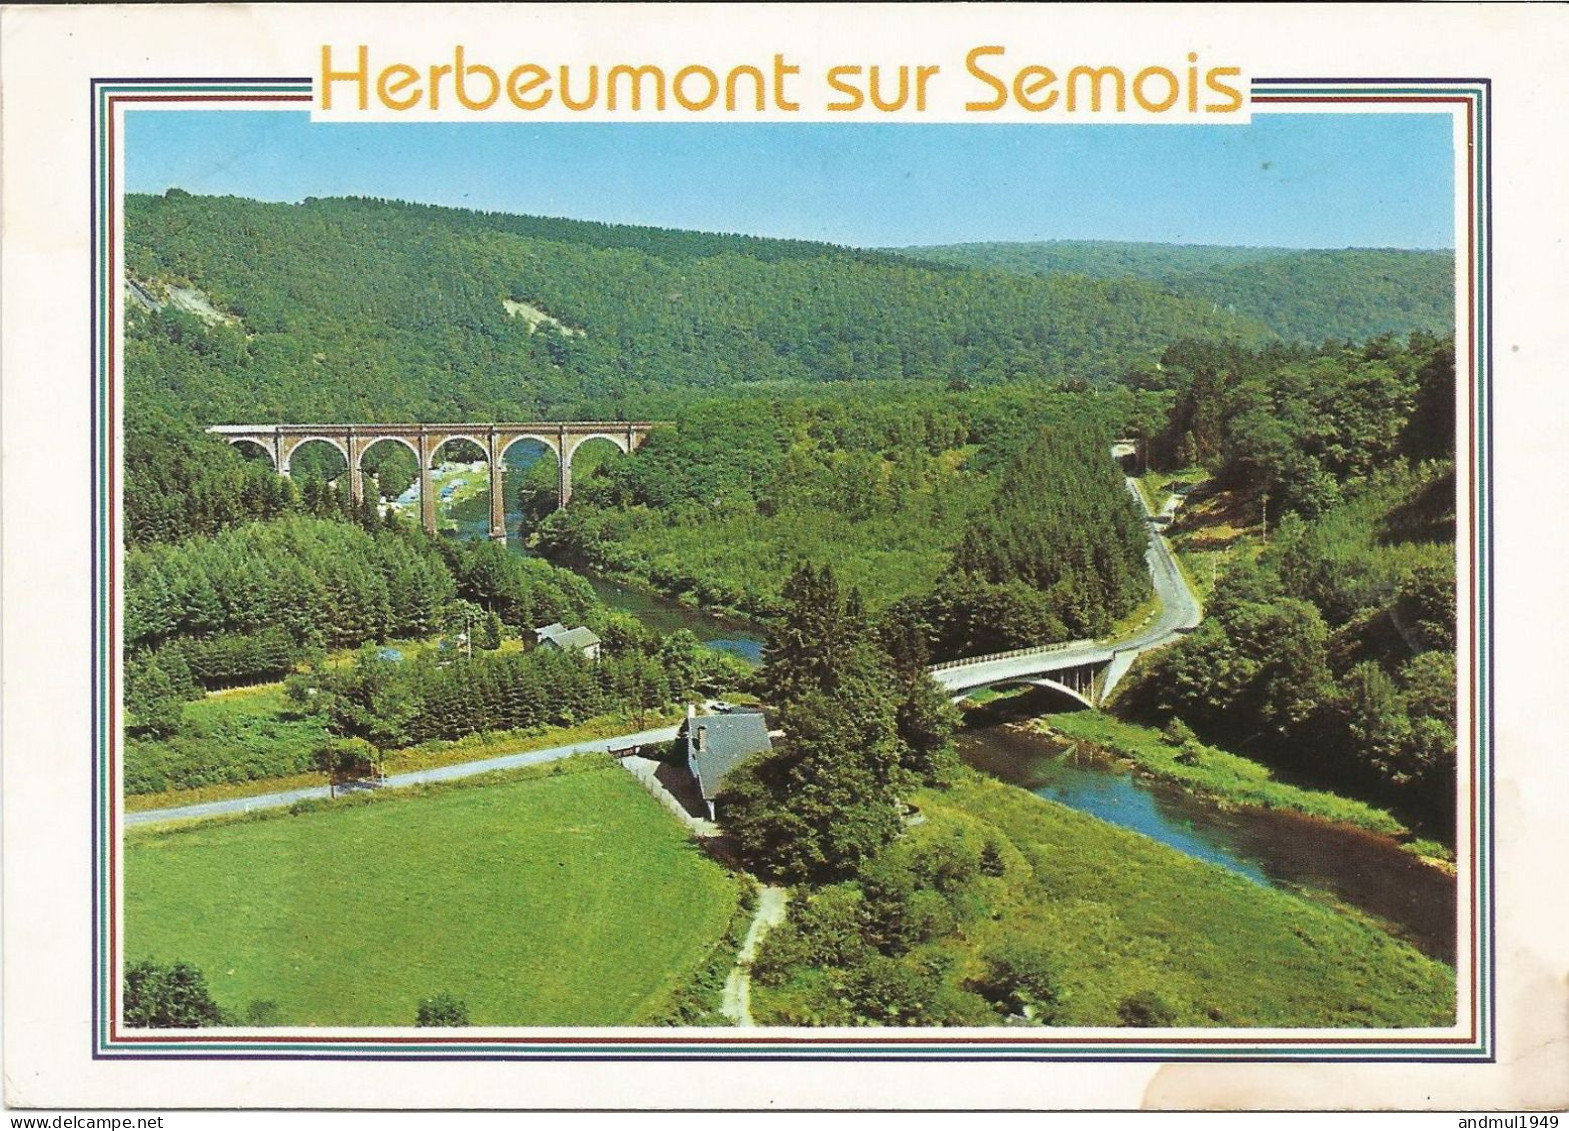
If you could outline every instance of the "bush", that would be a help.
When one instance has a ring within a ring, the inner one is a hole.
[[[979,860],[979,870],[983,875],[991,877],[1003,877],[1006,873],[1006,865],[999,845],[994,841],[988,840],[982,848]]]
[[[1174,715],[1169,721],[1162,734],[1163,741],[1167,744],[1176,747],[1184,747],[1193,742],[1197,741],[1197,735],[1181,718]]]
[[[788,920],[764,937],[752,966],[753,980],[761,985],[783,985],[797,968],[848,968],[862,961],[868,948],[861,935],[862,901],[860,892],[850,885],[823,888],[808,898],[800,893],[792,900]]]
[[[457,1027],[468,1026],[470,1022],[466,1004],[448,993],[444,992],[430,998],[422,1000],[419,1004],[415,1023],[417,1027]]]
[[[196,1028],[221,1024],[220,1009],[211,998],[201,971],[188,963],[175,963],[166,967],[149,960],[133,964],[125,972],[123,988],[124,1023],[131,1028]]]
[[[1001,945],[985,957],[986,969],[984,975],[971,981],[967,987],[990,1003],[995,1011],[1006,1016],[1021,1016],[1036,1024],[1050,1023],[1059,1013],[1063,998],[1055,958],[1046,948],[1038,944],[1010,942]]]
[[[1120,1003],[1117,1012],[1122,1025],[1134,1027],[1172,1027],[1176,1022],[1176,1010],[1154,991],[1145,989],[1129,996]]]

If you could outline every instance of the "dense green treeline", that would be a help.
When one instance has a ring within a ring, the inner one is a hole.
[[[700,259],[729,254],[742,255],[765,262],[805,258],[839,257],[867,263],[903,265],[903,257],[891,252],[857,249],[819,242],[600,222],[475,211],[441,206],[359,198],[311,199],[304,204],[326,215],[341,215],[353,222],[366,204],[393,205],[451,229],[483,234],[493,232],[551,241],[574,243],[594,248],[634,250],[653,257],[675,260]]]
[[[1033,279],[932,267],[896,258],[809,245],[778,255],[744,240],[711,246],[684,233],[639,232],[634,239],[580,239],[607,229],[476,216],[391,202],[349,200],[286,205],[172,194],[127,197],[127,271],[162,310],[131,303],[126,348],[127,402],[136,414],[157,408],[195,421],[579,417],[621,415],[629,399],[677,387],[717,388],[758,383],[913,379],[993,383],[1071,378],[1105,382],[1182,334],[1267,338],[1262,326],[1133,280]],[[211,310],[173,301],[177,293],[199,292]]]
[[[124,633],[128,649],[154,648],[176,639],[280,631],[302,647],[317,648],[353,646],[369,640],[424,637],[440,630],[459,601],[497,613],[506,624],[521,628],[562,620],[584,621],[596,608],[591,586],[580,578],[537,559],[520,557],[493,543],[458,543],[431,538],[406,526],[365,529],[347,522],[293,516],[241,526],[212,537],[151,546],[127,553]]]
[[[998,585],[1018,580],[1043,593],[1052,609],[1072,633],[1091,636],[1105,631],[1149,593],[1148,571],[1144,561],[1146,535],[1143,515],[1124,487],[1122,475],[1109,457],[1110,436],[1079,428],[1053,428],[1043,433],[1007,467],[990,505],[966,530],[954,553],[954,567]]]
[[[210,535],[238,524],[298,512],[303,508],[297,483],[276,474],[269,463],[244,460],[228,444],[187,425],[178,425],[156,413],[132,413],[124,434],[123,540],[128,547],[181,540],[196,535]]]
[[[1192,635],[1161,656],[1127,695],[1129,710],[1155,721],[1177,717],[1217,744],[1256,754],[1309,780],[1344,788],[1388,804],[1422,831],[1449,843],[1453,837],[1456,761],[1456,659],[1454,649],[1454,545],[1452,539],[1383,542],[1391,518],[1403,510],[1437,504],[1436,521],[1452,520],[1453,477],[1445,464],[1382,474],[1355,499],[1328,513],[1326,524],[1286,523],[1258,566],[1232,571],[1212,595],[1205,621]]]
[[[1168,352],[1161,374],[1176,394],[1170,420],[1152,448],[1155,459],[1204,461],[1216,475],[1210,490],[1228,494],[1250,523],[1271,523],[1269,544],[1257,561],[1232,567],[1209,599],[1205,621],[1190,637],[1160,655],[1126,695],[1127,709],[1156,723],[1177,717],[1208,739],[1388,804],[1425,832],[1447,841],[1453,837],[1456,750],[1454,380],[1453,340],[1414,334],[1406,344],[1378,338],[1359,347],[1275,348],[1254,352],[1181,342]]]
[[[1103,634],[1148,596],[1150,587],[1144,555],[1147,538],[1144,521],[1109,453],[1111,433],[1076,420],[1043,430],[1000,471],[998,485],[987,505],[975,513],[954,546],[950,567],[926,590],[894,602],[882,614],[885,631],[916,635],[933,662]]]
[[[1223,267],[1248,265],[1300,253],[1284,248],[1106,241],[1052,240],[1048,241],[988,242],[904,247],[897,253],[931,262],[1004,271],[1016,274],[1072,274],[1098,278],[1129,277],[1157,281]]]
[[[291,677],[288,688],[296,704],[322,716],[330,732],[343,737],[363,739],[383,750],[486,733],[569,726],[608,712],[628,712],[635,717],[705,693],[717,693],[736,677],[735,661],[703,648],[688,632],[661,639],[625,620],[619,621],[598,660],[549,648],[503,653],[479,653],[442,662],[427,652],[411,659],[383,657],[373,647],[362,650],[352,665],[314,670]]]
[[[952,390],[930,384],[869,389],[853,401],[826,394],[693,400],[677,417],[677,427],[653,433],[633,460],[612,460],[577,486],[571,507],[550,515],[538,529],[540,549],[711,607],[728,607],[767,618],[778,610],[783,581],[799,560],[832,560],[844,584],[860,589],[872,609],[931,590],[948,568],[952,548],[994,494],[999,473],[1049,425],[1063,423],[1103,436],[1158,427],[1170,394],[1117,390],[1101,393],[1034,386]],[[1065,460],[1092,459],[1092,471],[1063,463],[1055,475],[1065,485],[1086,474],[1116,481],[1107,451],[1074,450]],[[1053,494],[1074,496],[1076,488],[1058,486]]]
[[[351,522],[295,515],[237,526],[214,535],[130,550],[125,559],[126,702],[137,732],[167,736],[179,729],[179,701],[211,688],[278,678],[321,650],[399,638],[423,638],[439,632],[485,632],[488,618],[523,631],[541,623],[603,619],[587,581],[540,561],[521,558],[494,544],[445,543],[405,526],[363,528]]]
[[[435,631],[457,591],[434,543],[398,532],[370,533],[348,523],[291,517],[238,527],[218,535],[134,551],[126,556],[124,635],[128,649],[155,647],[177,637],[206,637],[222,633],[251,633],[270,627],[283,628],[297,643],[318,647],[351,646],[367,640],[425,636]]]
[[[1310,517],[1323,512],[1375,470],[1405,458],[1450,458],[1453,451],[1454,339],[1414,333],[1406,343],[1382,336],[1359,346],[1269,347],[1257,351],[1234,345],[1182,340],[1166,351],[1159,370],[1131,376],[1133,383],[1172,391],[1176,397],[1165,426],[1151,440],[1151,461],[1158,466],[1207,465],[1225,487],[1240,487],[1268,498],[1280,514],[1288,510]]]
[[[1264,323],[1286,340],[1298,342],[1358,341],[1383,334],[1444,333],[1454,324],[1453,252],[1360,248],[1312,250],[1131,243],[1111,241],[1053,241],[1041,243],[990,243],[904,248],[902,253],[924,261],[1028,275],[1075,275],[1098,278],[1138,278]]]
[[[1220,308],[1266,323],[1286,340],[1299,342],[1358,341],[1384,334],[1405,335],[1415,331],[1443,334],[1454,327],[1454,260],[1451,252],[1380,249],[1346,249],[1330,251],[1306,251],[1243,265],[1220,266],[1168,280],[1166,285],[1181,294],[1212,301]]]

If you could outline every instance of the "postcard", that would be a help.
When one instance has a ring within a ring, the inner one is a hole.
[[[1510,1110],[1541,1121],[1566,1105],[1563,766],[1555,751],[1563,525],[1551,475],[1563,438],[1563,279],[1562,8],[794,4],[4,8],[5,1104],[17,1108]]]

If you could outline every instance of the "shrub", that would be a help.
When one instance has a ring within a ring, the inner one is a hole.
[[[1135,1027],[1169,1027],[1176,1024],[1176,1010],[1154,991],[1146,989],[1129,996],[1120,1003],[1117,1012],[1122,1025]]]
[[[198,968],[186,963],[175,963],[166,967],[149,960],[136,963],[125,971],[123,989],[124,1024],[132,1028],[196,1028],[220,1024],[222,1019],[219,1008],[209,995],[204,976]]]
[[[415,1023],[417,1027],[458,1027],[470,1025],[470,1021],[466,1004],[448,993],[444,992],[430,998],[422,1000],[419,1004]]]
[[[1009,942],[987,954],[985,973],[966,986],[990,1003],[995,1011],[1007,1016],[1022,1016],[1037,1024],[1049,1023],[1058,1015],[1063,999],[1055,957],[1040,944]]]

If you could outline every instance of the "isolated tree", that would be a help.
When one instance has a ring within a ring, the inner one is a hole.
[[[157,663],[149,661],[138,665],[128,665],[130,677],[127,682],[126,707],[130,715],[130,733],[153,738],[166,738],[178,731],[183,715],[183,701],[170,677]]]
[[[314,767],[329,776],[331,786],[334,791],[337,785],[361,779],[379,771],[381,753],[372,743],[362,738],[351,737],[347,738],[331,738],[313,752],[312,759]]]
[[[476,648],[493,651],[500,647],[502,640],[502,622],[496,611],[490,610],[475,625],[473,642]]]

